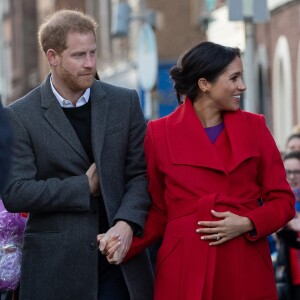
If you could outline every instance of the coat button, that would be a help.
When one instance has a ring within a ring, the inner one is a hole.
[[[95,250],[96,248],[96,244],[93,242],[91,242],[89,246],[90,250]]]

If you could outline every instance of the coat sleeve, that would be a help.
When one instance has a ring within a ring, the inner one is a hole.
[[[12,140],[12,134],[11,127],[0,102],[0,171],[1,169],[0,176],[0,194],[2,194],[2,191],[8,179],[11,162]]]
[[[146,248],[163,236],[165,229],[167,219],[165,203],[164,196],[165,187],[164,182],[164,175],[160,170],[156,158],[156,146],[153,137],[153,131],[152,127],[153,123],[149,122],[148,128],[146,134],[144,145],[145,145],[145,151],[147,167],[147,174],[149,182],[149,186],[148,189],[152,198],[152,203],[146,222],[143,236],[134,238],[130,249],[124,261],[126,261],[133,256],[141,252]]]
[[[282,159],[280,153],[272,136],[265,122],[265,118],[261,114],[259,121],[259,133],[258,140],[260,147],[261,158],[258,170],[258,181],[261,186],[261,190],[263,205],[254,210],[248,212],[245,216],[249,218],[254,223],[256,234],[252,236],[246,234],[249,239],[255,240],[261,237],[264,237],[276,231],[284,225],[295,216],[295,211],[294,207],[295,199],[294,195],[286,179],[286,175]]]
[[[11,107],[7,107],[6,110],[12,125],[14,137],[12,163],[11,170],[11,174],[2,196],[6,209],[11,212],[54,212],[59,211],[76,212],[87,211],[90,207],[90,194],[87,176],[84,174],[63,179],[53,177],[42,180],[37,180],[36,154],[30,136],[30,134],[17,114]]]
[[[146,128],[146,124],[145,120],[136,91],[132,90],[131,93],[131,106],[130,110],[127,146],[125,157],[124,181],[125,185],[124,195],[122,197],[121,204],[113,218],[113,223],[115,223],[119,220],[127,221],[135,230],[135,234],[140,235],[144,226],[151,202],[147,189],[148,184],[146,172],[146,167],[144,147],[143,148]]]

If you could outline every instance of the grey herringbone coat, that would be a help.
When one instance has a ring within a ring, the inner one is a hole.
[[[85,173],[91,164],[76,134],[51,90],[49,75],[42,85],[6,108],[12,122],[15,136],[14,153],[11,176],[3,196],[4,205],[11,212],[30,212],[26,228],[24,239],[21,281],[21,300],[96,300],[98,283],[98,253],[96,237],[99,226],[99,212],[96,204],[90,198],[88,180]],[[92,126],[92,148],[100,180],[100,185],[108,219],[111,226],[116,219],[128,220],[143,226],[150,203],[147,186],[143,146],[143,140],[146,126],[137,95],[135,91],[112,86],[95,80],[91,88]],[[152,274],[147,254],[143,253],[121,266],[132,300],[152,299]]]

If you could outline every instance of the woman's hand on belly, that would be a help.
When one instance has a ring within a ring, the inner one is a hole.
[[[222,244],[240,235],[250,231],[254,229],[254,226],[252,222],[249,218],[237,215],[228,211],[224,212],[217,212],[213,210],[211,212],[214,217],[220,219],[216,221],[199,221],[197,224],[201,226],[195,231],[200,234],[202,240],[207,240],[211,246],[218,245]]]

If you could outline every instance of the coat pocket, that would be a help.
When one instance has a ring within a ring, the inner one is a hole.
[[[120,131],[123,130],[124,127],[122,123],[117,123],[119,124],[116,124],[106,129],[105,134],[106,135],[110,135]]]
[[[260,240],[253,242],[254,246],[254,247],[270,271],[273,272],[273,266],[270,254],[269,246],[266,239],[260,239]]]
[[[155,279],[155,295],[154,299],[179,299],[180,292],[180,288],[182,269],[182,260],[183,242],[181,237],[169,236],[165,236],[162,245],[158,251],[157,260],[156,272]]]

